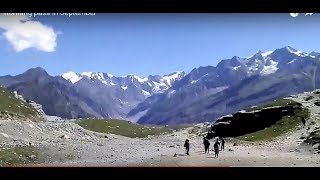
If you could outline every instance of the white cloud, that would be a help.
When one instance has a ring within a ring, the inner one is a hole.
[[[3,29],[5,31],[3,34],[6,39],[7,39],[17,52],[20,52],[29,48],[35,48],[41,51],[48,52],[54,52],[57,44],[56,42],[57,34],[52,27],[47,26],[37,21],[33,21],[27,16],[12,16],[1,14],[0,17],[0,29]]]

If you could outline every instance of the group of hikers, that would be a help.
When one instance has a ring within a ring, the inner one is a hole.
[[[220,151],[224,150],[225,142],[224,138],[222,137],[218,137],[220,138],[216,138],[214,145],[215,158],[216,156],[218,159],[219,151]],[[209,140],[205,137],[204,136],[203,141],[205,152],[205,153],[209,153],[210,148],[210,144]],[[189,151],[190,147],[189,141],[190,140],[186,139],[184,146],[186,149],[186,154],[189,155]]]

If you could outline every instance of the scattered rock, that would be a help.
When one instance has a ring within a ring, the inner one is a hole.
[[[6,138],[10,138],[9,137],[8,135],[4,133],[0,133],[0,134]]]
[[[174,146],[172,145],[170,145],[169,148],[174,148]]]
[[[29,155],[31,156],[27,155],[26,156],[27,158],[32,160],[36,158],[36,156],[34,155]]]
[[[233,146],[237,146],[237,143],[233,143]]]
[[[107,134],[106,136],[105,134],[104,138],[108,138]]]
[[[176,152],[173,157],[176,157],[177,156]]]
[[[299,138],[302,139],[306,139],[308,137],[305,135],[303,135]]]
[[[228,151],[234,151],[234,150],[229,148]]]
[[[314,93],[312,94],[320,94],[320,90],[316,90],[312,92]]]
[[[309,96],[305,98],[305,101],[308,101],[314,98],[313,96]]]
[[[160,151],[158,148],[157,151]]]
[[[290,152],[294,152],[294,150],[290,150]]]
[[[320,147],[320,143],[317,143],[313,145],[312,148],[317,149],[319,149]]]
[[[320,101],[318,101],[314,103],[316,106],[320,106]]]
[[[71,138],[67,135],[61,135],[60,138],[65,139],[69,139]]]

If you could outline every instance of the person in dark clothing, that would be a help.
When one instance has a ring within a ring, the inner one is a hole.
[[[204,136],[203,145],[204,143],[205,153],[209,153],[209,148],[210,144],[209,140],[205,137]]]
[[[210,148],[210,143],[208,139],[206,139],[207,145],[207,152],[208,154],[210,149],[209,146]]]
[[[184,146],[186,149],[186,154],[189,155],[189,150],[190,146],[189,141],[190,140],[186,139]]]
[[[223,137],[221,139],[221,151],[224,150],[225,141]]]
[[[220,144],[218,140],[217,140],[214,145],[215,157],[217,157],[218,159],[219,149]]]
[[[301,121],[304,127],[305,127],[306,121],[304,117],[301,117]]]
[[[205,150],[205,154],[207,151],[206,138],[204,136],[203,138],[203,142]]]

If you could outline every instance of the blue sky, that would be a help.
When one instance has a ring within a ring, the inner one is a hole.
[[[43,67],[50,75],[58,75],[71,70],[77,72],[92,71],[107,72],[119,76],[134,74],[141,76],[153,75],[157,74],[161,75],[168,74],[174,71],[182,71],[189,72],[195,67],[211,65],[215,66],[220,60],[235,56],[247,57],[259,50],[267,51],[286,46],[290,46],[306,52],[316,51],[320,52],[320,19],[318,13],[311,16],[301,15],[295,18],[291,17],[288,13],[280,14],[167,14],[97,14],[93,16],[77,16],[71,17],[51,16],[31,18],[32,21],[37,21],[46,26],[50,26],[57,35],[55,40],[56,44],[54,51],[48,52],[31,47],[18,52],[3,34],[11,29],[0,28],[0,56],[1,60],[0,75],[14,75],[19,74],[33,67]]]

